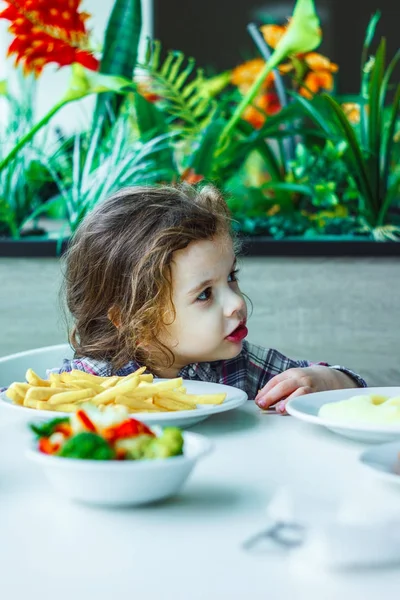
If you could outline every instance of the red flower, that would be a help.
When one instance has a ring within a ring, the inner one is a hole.
[[[187,183],[191,185],[194,185],[198,183],[204,179],[204,175],[198,174],[192,168],[188,168],[186,169],[185,169],[181,176],[181,181],[185,181]]]
[[[8,55],[16,54],[16,64],[22,63],[25,73],[33,72],[36,76],[40,74],[45,64],[54,62],[61,66],[78,63],[89,69],[97,70],[99,63],[90,50],[88,35],[85,22],[90,15],[84,12],[79,12],[80,0],[4,0],[8,6],[0,13],[0,18],[6,19],[10,21],[9,31],[15,36],[8,50]]]

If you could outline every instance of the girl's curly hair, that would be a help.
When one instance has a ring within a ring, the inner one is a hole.
[[[154,369],[156,365],[147,349],[150,345],[166,358],[166,364],[173,364],[173,353],[158,340],[168,311],[173,310],[170,266],[174,252],[184,248],[194,241],[211,239],[221,234],[232,235],[230,214],[224,198],[215,187],[208,185],[200,189],[185,185],[180,186],[134,187],[122,189],[94,209],[81,223],[66,254],[65,293],[67,305],[74,322],[69,338],[77,356],[85,356],[111,362],[115,371],[133,359]]]

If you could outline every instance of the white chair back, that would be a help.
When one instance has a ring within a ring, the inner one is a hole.
[[[70,359],[73,357],[73,351],[68,344],[61,344],[39,348],[18,353],[0,358],[0,388],[9,386],[13,381],[25,381],[25,374],[28,368],[32,368],[39,376],[46,377],[46,370],[52,368],[61,367],[65,358]]]

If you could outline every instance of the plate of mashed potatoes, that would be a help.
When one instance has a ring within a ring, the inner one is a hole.
[[[307,422],[323,426],[336,433],[354,440],[370,443],[388,442],[400,439],[400,387],[374,387],[376,388],[344,389],[315,393],[290,399],[286,407],[287,412],[294,417]]]

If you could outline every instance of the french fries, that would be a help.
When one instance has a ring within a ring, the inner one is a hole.
[[[48,380],[41,379],[32,369],[28,369],[25,383],[16,382],[10,385],[6,394],[14,404],[36,409],[61,412],[74,412],[83,404],[90,403],[103,410],[106,406],[124,406],[132,413],[150,413],[191,410],[195,410],[199,404],[215,405],[220,404],[225,400],[226,394],[210,394],[200,395],[188,394],[180,377],[163,381],[154,380],[153,376],[145,373],[146,367],[141,367],[136,371],[124,377],[115,376],[105,377],[98,376],[78,370],[58,374],[50,373]]]

